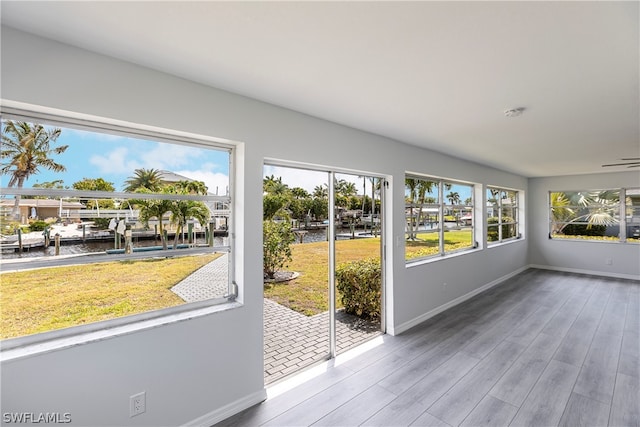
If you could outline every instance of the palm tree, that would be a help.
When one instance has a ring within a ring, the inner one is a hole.
[[[343,179],[341,179],[335,182],[335,193],[347,197],[357,194],[357,191],[355,183],[347,181]]]
[[[427,203],[427,194],[431,194],[436,183],[432,181],[428,181],[415,178],[405,178],[405,187],[409,192],[408,201],[410,204],[410,217],[408,223],[408,239],[413,240],[417,239],[416,233],[417,227],[422,221],[424,205]],[[413,214],[417,203],[418,210],[415,222],[415,230],[414,227]]]
[[[130,177],[123,183],[125,183],[124,192],[134,192],[140,188],[145,188],[153,192],[158,192],[162,186],[162,179],[160,171],[152,168],[150,169],[141,168],[139,169],[135,169],[134,176]]]
[[[282,177],[275,178],[275,176],[271,175],[263,179],[263,191],[267,193],[279,195],[284,195],[289,190],[288,185],[282,182]]]
[[[198,181],[192,180],[193,181],[183,180],[183,181],[174,182],[173,186],[178,193],[183,194],[192,194],[207,195],[208,191],[208,187],[202,181]]]
[[[187,200],[172,200],[169,209],[171,213],[171,222],[177,225],[174,240],[174,249],[177,249],[178,239],[188,219],[195,218],[202,225],[206,224],[210,216],[210,212],[205,203],[199,201]],[[177,182],[172,185],[165,187],[164,192],[175,194],[194,194],[207,195],[207,186],[202,181],[183,181]]]
[[[38,173],[40,167],[56,172],[62,172],[66,170],[65,166],[54,161],[51,157],[63,153],[67,150],[68,145],[51,148],[52,144],[56,142],[61,133],[61,129],[57,128],[46,130],[43,125],[7,120],[4,126],[2,137],[2,144],[0,152],[0,159],[2,159],[1,174],[11,174],[7,187],[23,188],[24,183],[30,176]],[[14,205],[13,216],[18,220],[19,212],[20,195],[16,195]]]
[[[601,191],[599,192],[554,192],[550,193],[550,201],[552,220],[552,234],[560,234],[568,224],[576,222],[587,222],[587,230],[594,225],[602,225],[606,226],[618,224],[616,216],[619,200],[619,193],[610,191]]]
[[[177,249],[178,241],[180,234],[181,234],[188,219],[195,218],[202,225],[206,224],[209,219],[210,215],[209,209],[207,207],[203,202],[188,200],[173,200],[170,207],[171,217],[171,221],[177,226],[174,238],[174,249]]]
[[[145,226],[148,226],[149,220],[153,218],[157,218],[159,226],[159,231],[163,248],[165,251],[167,248],[167,243],[164,235],[163,218],[166,213],[171,211],[172,205],[172,200],[152,199],[142,199],[138,200],[130,200],[129,204],[135,204],[140,209],[139,218]],[[141,187],[135,190],[136,193],[148,194],[153,192],[145,187]]]
[[[305,199],[310,197],[310,194],[303,188],[299,187],[295,187],[291,189],[291,194],[297,199]]]
[[[312,196],[319,199],[326,198],[328,197],[328,189],[325,183],[322,185],[316,186],[313,191]]]
[[[461,199],[460,200],[460,196],[458,192],[450,192],[446,197],[452,205],[459,204]]]

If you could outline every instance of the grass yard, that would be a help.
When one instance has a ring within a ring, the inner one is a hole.
[[[409,260],[436,254],[439,252],[439,236],[436,231],[431,233],[426,233],[418,234],[418,240],[414,241],[406,241],[405,259]],[[463,248],[469,247],[473,245],[473,238],[471,230],[456,230],[454,231],[447,231],[444,233],[445,239],[445,251],[452,251]]]
[[[213,254],[187,257],[88,264],[77,266],[51,268],[0,274],[0,339],[16,337],[130,315],[183,304],[183,300],[169,289],[195,271],[220,255]]]
[[[264,296],[303,314],[311,316],[328,310],[328,242],[316,242],[292,245],[293,260],[284,270],[300,272],[300,276],[288,282],[264,284]],[[380,238],[374,238],[370,239],[340,240],[336,241],[336,260],[338,265],[345,262],[380,256]],[[428,233],[419,235],[420,241],[406,241],[406,259],[411,259],[438,253],[438,233]],[[445,246],[448,251],[470,246],[472,238],[470,229],[459,231],[449,231],[445,233]],[[340,305],[340,296],[338,292],[336,298],[338,308]]]
[[[27,335],[165,308],[182,304],[183,300],[169,289],[199,268],[216,258],[218,254],[202,256],[90,264],[78,266],[62,267],[0,274],[0,339]],[[288,282],[268,284],[264,285],[264,296],[301,313],[311,316],[328,310],[328,241],[292,245],[293,261],[284,269],[300,273],[299,277]],[[336,241],[336,264],[380,256],[380,238]],[[406,258],[410,259],[437,253],[438,249],[437,233],[421,234],[420,241],[406,241]],[[450,231],[445,234],[445,244],[448,250],[469,246],[471,239],[471,231]],[[340,294],[336,299],[340,306]]]
[[[288,282],[265,284],[264,289],[264,296],[303,314],[311,316],[328,310],[328,241],[292,245],[293,260],[284,270],[300,272],[300,277]],[[336,260],[337,266],[345,262],[380,256],[380,238],[368,238],[366,239],[344,240],[336,240]],[[335,298],[340,307],[340,294]]]

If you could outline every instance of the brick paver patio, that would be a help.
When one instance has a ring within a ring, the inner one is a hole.
[[[314,363],[325,359],[328,354],[328,333],[329,311],[309,317],[294,311],[271,300],[264,298],[264,351],[265,383],[271,383]],[[223,297],[227,292],[228,255],[223,256],[202,267],[171,289],[186,302],[191,302]],[[340,310],[336,314],[337,351],[340,352],[361,343],[380,334],[380,324],[368,322],[355,316],[349,315]]]

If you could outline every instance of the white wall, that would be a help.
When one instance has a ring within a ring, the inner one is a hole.
[[[527,241],[523,241],[406,269],[401,238],[397,241],[392,236],[404,236],[404,174],[406,170],[462,180],[527,190],[527,179],[407,145],[266,104],[10,29],[2,28],[2,99],[141,124],[242,141],[241,168],[244,180],[243,192],[238,195],[239,229],[237,278],[241,289],[242,308],[70,348],[2,363],[2,411],[70,411],[75,425],[170,425],[189,422],[247,397],[255,399],[262,391],[262,254],[260,249],[261,223],[262,168],[264,158],[288,160],[386,175],[392,180],[388,214],[392,221],[389,231],[389,285],[394,287],[388,306],[389,330],[402,331],[443,305],[527,266]],[[142,389],[147,390],[147,414],[128,419],[128,396]]]
[[[549,239],[549,220],[548,203],[549,191],[560,191],[640,187],[640,172],[621,172],[584,175],[537,178],[529,180],[529,204],[528,217],[530,221],[530,264],[542,267],[595,274],[616,276],[625,278],[640,279],[640,245],[601,242]],[[605,265],[605,259],[612,258],[612,265]]]

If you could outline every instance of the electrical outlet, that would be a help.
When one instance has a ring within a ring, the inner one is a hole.
[[[606,258],[605,260],[605,264],[608,265],[612,265],[613,263],[613,262],[612,258]]]
[[[146,392],[141,392],[130,397],[130,418],[141,414],[146,411]]]

